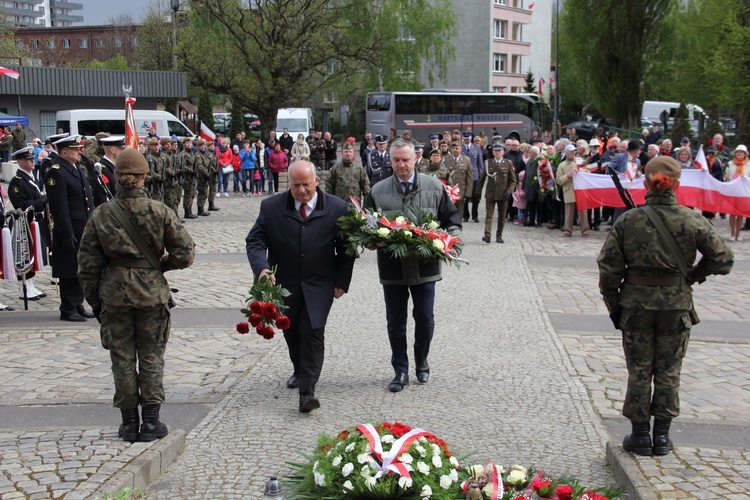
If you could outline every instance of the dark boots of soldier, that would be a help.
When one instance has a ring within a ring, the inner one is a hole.
[[[624,450],[639,455],[646,456],[650,456],[653,454],[650,430],[650,422],[646,421],[647,422],[631,422],[632,426],[632,433],[624,438],[622,445]]]
[[[185,212],[185,219],[196,219],[197,217],[198,216],[194,215],[190,209],[186,209]]]
[[[138,407],[131,409],[121,409],[122,423],[119,427],[117,435],[125,441],[134,442],[138,440],[139,428],[139,418]]]
[[[147,405],[142,407],[142,422],[139,439],[141,441],[153,441],[157,439],[162,438],[168,435],[168,429],[166,425],[159,420],[160,405]]]
[[[667,455],[673,448],[673,444],[669,436],[669,432],[671,423],[671,419],[655,419],[653,427],[653,454],[658,456]]]
[[[198,207],[198,216],[209,216],[210,214],[206,211],[205,211],[203,207]]]
[[[217,207],[212,203],[209,203],[208,210],[209,211],[218,211],[221,209]]]

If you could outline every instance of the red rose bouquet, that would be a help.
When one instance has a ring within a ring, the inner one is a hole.
[[[268,340],[275,336],[275,328],[286,331],[290,326],[290,319],[283,314],[287,307],[283,301],[284,297],[290,296],[290,292],[280,285],[273,285],[269,278],[256,279],[250,290],[246,305],[241,311],[248,319],[248,321],[238,323],[236,327],[237,332],[241,334],[247,334],[252,326],[257,334]],[[275,274],[276,268],[271,271]]]

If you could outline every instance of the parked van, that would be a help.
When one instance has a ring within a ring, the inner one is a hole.
[[[276,132],[277,137],[281,136],[285,127],[290,135],[295,141],[299,133],[306,137],[308,136],[310,129],[314,128],[312,110],[309,108],[283,108],[278,110]]]
[[[125,135],[125,108],[122,109],[82,109],[57,111],[56,116],[56,128],[74,135],[78,134],[88,137],[94,136],[97,132],[107,132],[113,135]],[[139,137],[145,137],[151,127],[156,128],[156,135],[160,137],[169,137],[174,134],[180,138],[196,136],[182,122],[169,112],[153,110],[142,110],[134,109],[134,116]]]
[[[680,102],[654,101],[644,101],[641,116],[642,120],[645,119],[657,124],[662,123],[661,113],[667,111],[669,118],[667,123],[670,127],[674,121],[674,117],[680,105]],[[696,133],[700,132],[704,124],[707,117],[704,111],[700,106],[693,104],[686,104],[688,112],[688,119],[692,130]]]

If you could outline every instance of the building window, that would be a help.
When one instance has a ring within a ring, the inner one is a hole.
[[[88,46],[87,39],[83,38],[79,38],[78,40],[78,44],[79,48],[87,48]]]
[[[520,23],[513,23],[513,35],[512,39],[515,41],[522,41],[523,32],[522,29],[523,25]]]
[[[96,49],[97,48],[102,48],[105,46],[105,42],[104,39],[100,38],[95,38],[97,39],[94,39]]]
[[[23,40],[18,39],[17,41],[16,39],[16,45],[17,47],[22,48],[24,47],[24,43]]]
[[[503,54],[495,53],[493,57],[493,72],[501,72],[503,73],[507,71],[507,55]]]
[[[115,37],[112,39],[113,47],[121,47],[122,44],[121,39],[120,37]]]
[[[506,5],[506,0],[494,0],[494,4],[496,5],[500,5],[502,6]]]
[[[52,38],[48,39],[47,40],[47,47],[51,49],[55,48],[55,40]]]
[[[501,93],[505,92],[506,88],[507,87],[500,87],[496,86],[494,87],[493,88],[493,92],[497,93]]]
[[[524,73],[522,69],[522,56],[518,55],[513,55],[512,58],[512,66],[511,71],[516,74],[520,74]]]
[[[68,49],[66,48],[70,48],[70,39],[62,39],[62,47]]]
[[[132,36],[130,39],[130,43],[131,47],[137,47],[138,43],[138,40],[136,36]]]
[[[493,33],[493,37],[497,39],[507,39],[507,28],[508,24],[507,21],[497,19],[494,20]]]
[[[32,49],[37,49],[39,45],[39,40],[35,39],[33,39],[29,41],[29,44]]]

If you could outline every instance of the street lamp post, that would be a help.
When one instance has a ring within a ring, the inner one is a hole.
[[[180,8],[180,0],[172,0],[171,4],[173,12],[172,19],[172,70],[177,71],[177,52],[176,35],[176,19],[177,13]]]
[[[560,75],[559,67],[559,4],[560,0],[555,0],[556,14],[556,26],[555,30],[556,36],[555,55],[554,88],[554,112],[553,135],[553,139],[555,142],[558,138],[559,102],[559,73]]]

